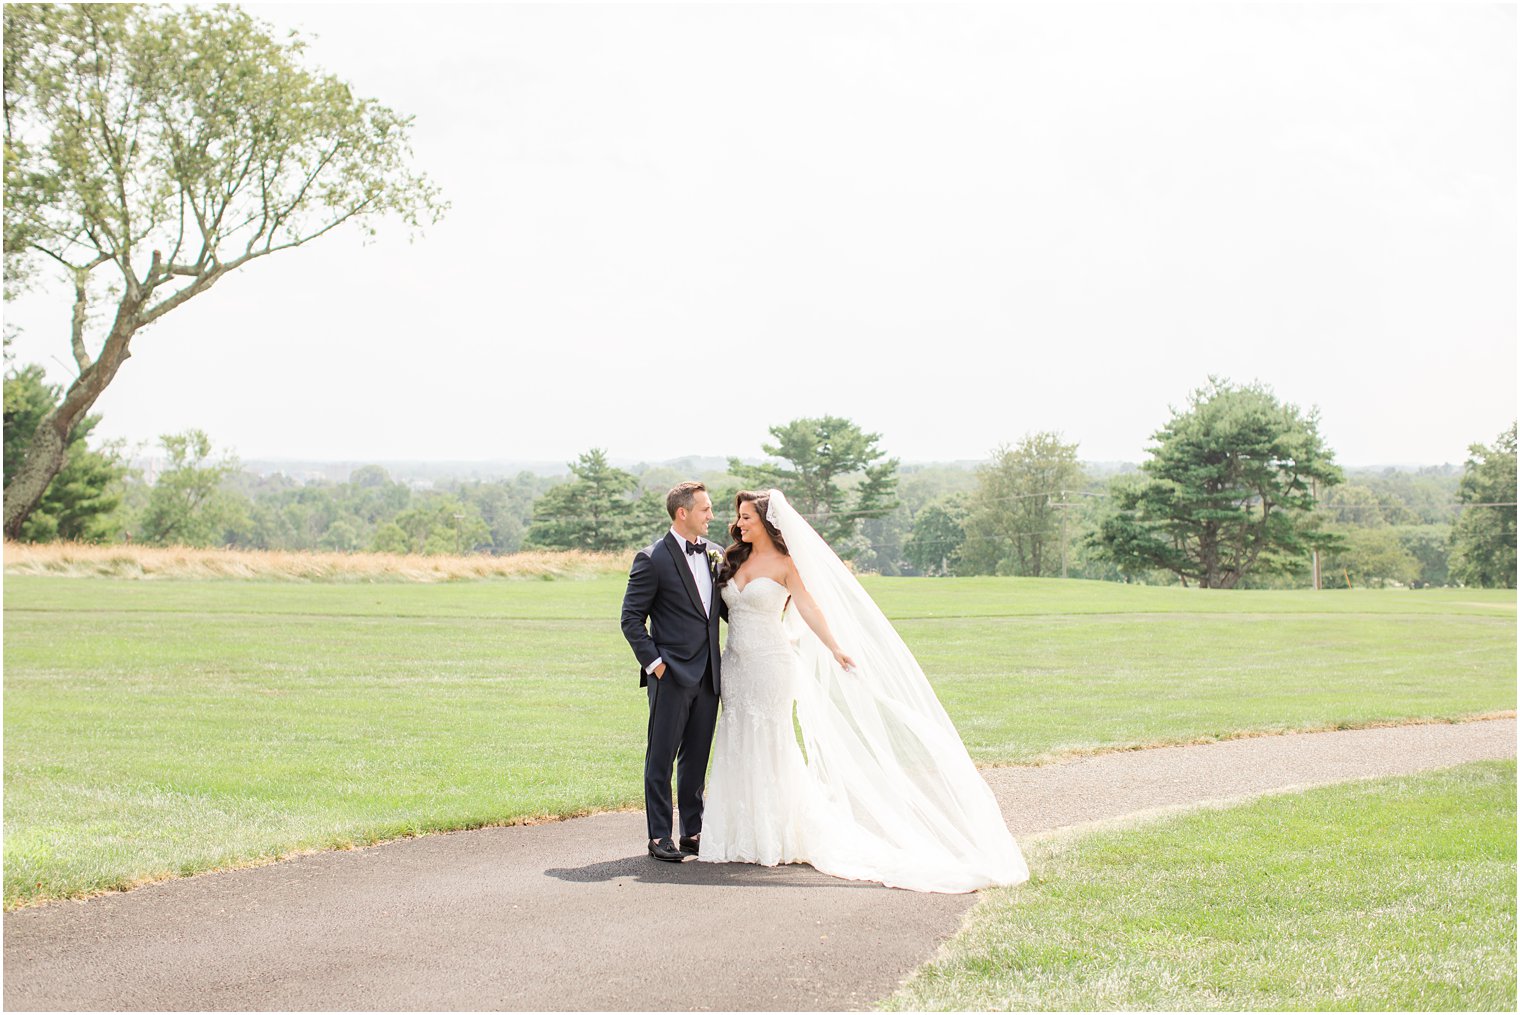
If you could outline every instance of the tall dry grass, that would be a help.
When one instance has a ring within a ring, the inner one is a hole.
[[[136,579],[238,579],[307,582],[441,582],[504,578],[575,578],[627,571],[630,554],[559,551],[528,552],[509,555],[436,556],[409,554],[242,550],[65,543],[33,544],[5,541],[3,550],[5,574]]]

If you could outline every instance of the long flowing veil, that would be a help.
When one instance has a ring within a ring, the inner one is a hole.
[[[796,647],[800,665],[797,706],[808,770],[827,798],[830,813],[855,826],[857,850],[865,842],[875,870],[886,883],[928,891],[963,892],[990,885],[1013,885],[1028,879],[1028,869],[988,785],[978,773],[959,736],[909,649],[848,568],[779,490],[770,490],[767,520],[780,531],[801,578],[845,653],[856,662],[852,671],[844,670],[793,609],[787,611],[786,630]]]

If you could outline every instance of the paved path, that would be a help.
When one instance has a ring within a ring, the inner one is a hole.
[[[956,929],[976,896],[928,895],[836,880],[802,867],[657,863],[643,855],[643,815],[624,812],[554,823],[425,836],[365,849],[312,854],[265,867],[197,876],[92,899],[16,911],[4,917],[4,1002],[6,1009],[396,1009],[829,1010],[867,1007],[890,991]],[[1025,837],[1074,825],[1357,778],[1435,769],[1478,759],[1515,757],[1516,723],[1505,720],[1243,739],[1210,745],[1119,753],[1042,767],[986,770],[1015,834]]]

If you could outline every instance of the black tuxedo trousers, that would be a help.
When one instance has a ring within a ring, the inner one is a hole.
[[[673,682],[668,670],[665,678],[652,678],[648,683],[649,715],[644,777],[648,837],[656,840],[671,835],[673,825],[671,779],[674,761],[682,836],[693,836],[701,831],[705,778],[718,714],[719,696],[713,689],[710,672],[694,687]]]
[[[725,610],[715,581],[712,589],[710,614],[704,607],[680,540],[667,533],[665,537],[635,554],[622,607],[621,626],[639,664],[640,685],[647,688],[649,715],[644,777],[649,838],[660,839],[673,834],[671,778],[674,766],[682,835],[693,836],[701,831],[703,788],[718,712],[721,672],[718,627]],[[662,678],[646,673],[646,666],[660,658],[666,667]],[[717,545],[703,540],[703,554]]]

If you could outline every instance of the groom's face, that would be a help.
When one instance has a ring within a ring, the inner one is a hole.
[[[714,516],[711,500],[708,492],[699,490],[694,495],[692,507],[688,509],[678,509],[678,514],[685,514],[683,533],[690,537],[705,535]]]

